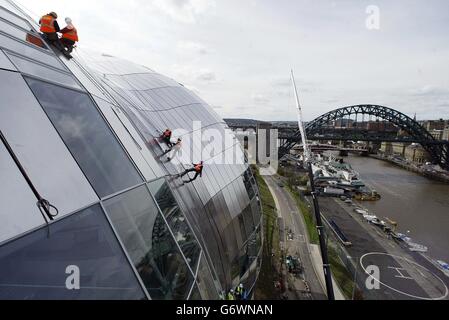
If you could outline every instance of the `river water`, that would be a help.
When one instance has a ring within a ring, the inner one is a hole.
[[[359,173],[362,180],[369,186],[381,194],[382,200],[375,202],[362,202],[362,205],[381,219],[389,218],[399,223],[398,232],[405,233],[411,231],[408,235],[416,242],[429,247],[428,255],[438,260],[449,262],[449,185],[440,183],[402,169],[387,162],[371,158],[351,156],[344,159]]]

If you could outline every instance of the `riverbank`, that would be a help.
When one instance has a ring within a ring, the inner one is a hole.
[[[416,165],[401,161],[395,159],[390,157],[377,154],[368,155],[375,159],[388,162],[396,165],[401,168],[411,172],[416,173],[425,177],[436,181],[445,183],[449,184],[449,171],[447,174],[445,173],[434,171],[426,170],[422,168],[416,166]]]
[[[363,202],[363,206],[382,220],[388,219],[398,222],[398,230],[412,238],[417,242],[428,247],[430,256],[438,260],[449,261],[449,214],[449,185],[432,180],[410,170],[406,170],[395,164],[370,157],[351,156],[344,159],[359,173],[361,180],[382,195],[381,200],[376,202]]]
[[[445,277],[440,270],[423,260],[421,254],[409,251],[406,246],[390,237],[379,227],[369,222],[354,210],[359,207],[353,204],[349,204],[334,198],[319,198],[322,213],[328,221],[333,221],[352,244],[338,247],[343,252],[339,256],[350,270],[356,280],[358,289],[361,290],[362,299],[375,300],[407,299],[430,300],[447,299],[448,295],[447,287],[449,283],[449,278]],[[381,290],[374,290],[365,286],[367,278],[365,269],[374,266],[379,269]]]

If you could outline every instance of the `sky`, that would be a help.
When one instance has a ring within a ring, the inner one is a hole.
[[[337,1],[323,0],[92,0],[67,1],[63,0],[18,0],[34,18],[56,10],[62,27],[66,16],[71,17],[79,32],[80,40],[79,46],[126,59],[146,66],[179,82],[194,91],[214,108],[223,118],[250,118],[262,120],[293,120],[297,119],[296,106],[289,70],[294,69],[305,121],[310,121],[322,114],[340,107],[359,104],[377,104],[393,108],[413,117],[416,112],[417,120],[449,118],[449,1],[443,0],[341,0]]]

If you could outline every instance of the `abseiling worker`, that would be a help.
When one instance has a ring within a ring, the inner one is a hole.
[[[39,21],[40,27],[40,31],[44,34],[45,34],[47,39],[50,43],[55,45],[58,49],[63,50],[63,47],[60,41],[57,33],[60,32],[60,28],[57,21],[58,16],[55,12],[51,12],[46,15],[42,16],[40,20]]]
[[[160,138],[162,139],[162,141],[166,143],[166,144],[169,148],[173,147],[174,144],[171,141],[172,135],[172,131],[170,129],[166,129],[162,134]]]
[[[184,181],[184,183],[190,183],[194,181],[198,178],[198,176],[202,177],[202,174],[204,166],[204,162],[202,160],[201,162],[197,164],[193,164],[193,168],[185,170],[181,175],[182,178],[184,176],[191,172],[195,172],[195,176],[188,181]]]
[[[73,50],[75,43],[79,41],[77,30],[74,26],[71,18],[67,17],[65,21],[67,25],[65,28],[60,31],[62,35],[61,40],[62,44],[67,50],[70,54]]]

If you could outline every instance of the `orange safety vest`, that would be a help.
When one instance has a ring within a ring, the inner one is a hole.
[[[62,36],[63,39],[67,39],[71,40],[75,42],[78,42],[79,40],[77,32],[77,30],[74,26],[73,29],[69,29],[70,31],[66,33],[63,33]]]
[[[41,18],[41,24],[40,31],[44,33],[55,33],[56,31],[55,27],[54,26],[55,19],[53,16],[49,15],[46,15]]]
[[[203,165],[199,164],[194,167],[194,168],[196,172],[201,172],[203,168]]]

